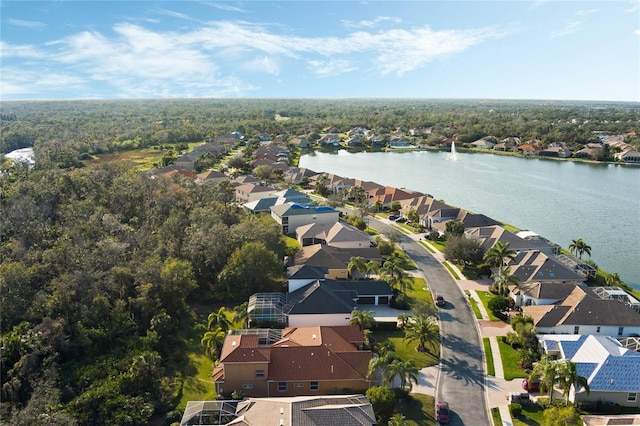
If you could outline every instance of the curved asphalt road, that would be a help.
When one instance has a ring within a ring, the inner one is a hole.
[[[440,310],[441,344],[440,370],[436,387],[435,401],[447,401],[452,411],[450,425],[491,426],[486,400],[484,363],[479,330],[474,316],[464,294],[445,267],[421,245],[404,234],[398,243],[422,272],[432,292],[442,294],[447,302]],[[369,218],[369,225],[384,234],[388,234],[392,229],[397,230],[379,220]]]

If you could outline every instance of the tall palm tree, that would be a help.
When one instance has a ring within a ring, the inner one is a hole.
[[[368,329],[373,327],[377,324],[374,318],[374,311],[361,311],[356,309],[352,311],[352,317],[349,322],[349,324],[354,325],[358,325],[361,330]]]
[[[505,265],[514,260],[517,254],[516,251],[509,248],[509,243],[507,242],[497,241],[495,245],[486,251],[483,258],[484,262],[491,267],[499,267]]]
[[[608,286],[612,286],[616,287],[621,285],[622,282],[620,277],[618,273],[616,271],[615,273],[609,274],[605,277],[605,284]]]
[[[505,266],[501,266],[497,272],[492,275],[492,277],[494,280],[494,285],[500,295],[505,296],[509,295],[509,286],[513,285],[518,286],[520,281],[518,277],[512,274],[511,273],[509,267]]]
[[[368,372],[367,377],[370,379],[375,378],[374,381],[377,381],[377,372],[380,371],[381,379],[381,384],[388,387],[391,383],[394,377],[389,367],[397,358],[397,355],[392,351],[389,352],[374,357],[369,361]]]
[[[241,304],[241,305],[234,307],[233,312],[234,310],[234,315],[232,321],[236,324],[241,322],[243,328],[247,326],[248,318],[248,314],[247,310],[248,306],[248,302],[246,301]]]
[[[582,259],[582,255],[585,253],[589,255],[590,257],[591,253],[591,247],[582,240],[583,239],[580,239],[576,240],[572,240],[571,244],[569,246],[569,251],[579,256],[580,259]]]
[[[406,271],[400,267],[399,261],[395,259],[389,259],[382,265],[381,271],[384,277],[392,288],[397,289],[403,292],[410,286],[412,281]]]
[[[439,342],[440,334],[438,326],[433,317],[417,317],[414,321],[410,322],[405,326],[404,331],[405,335],[404,340],[409,341],[417,341],[418,345],[416,349],[420,352],[430,352],[427,347],[427,344]]]
[[[223,344],[226,336],[226,332],[222,328],[218,327],[216,329],[205,332],[201,340],[201,344],[205,349],[205,354],[213,361],[215,361],[219,354]]]
[[[404,361],[399,359],[395,359],[390,365],[389,363],[389,369],[393,378],[399,377],[400,381],[400,388],[404,390],[407,386],[410,393],[412,389],[412,382],[418,383],[418,379],[419,371],[417,367],[410,360]]]
[[[207,319],[207,327],[209,331],[217,327],[221,328],[224,331],[228,330],[231,324],[226,315],[227,312],[225,307],[221,307],[218,311],[215,311],[210,314]]]
[[[370,260],[370,261],[366,263],[366,269],[365,273],[368,280],[369,278],[372,273],[379,274],[380,270],[380,262],[376,260]]]
[[[559,385],[563,392],[563,394],[566,398],[566,404],[569,405],[569,394],[573,385],[577,390],[579,386],[584,387],[588,395],[590,394],[590,390],[587,379],[584,377],[577,374],[577,367],[575,363],[569,360],[564,360],[556,363],[555,362]]]
[[[537,378],[539,378],[542,385],[547,391],[551,402],[553,398],[553,389],[558,380],[558,372],[554,361],[548,354],[544,354],[540,360],[534,364],[534,367],[530,375],[530,380]]]
[[[349,275],[353,280],[353,274],[354,270],[358,272],[362,273],[366,272],[367,268],[366,266],[367,264],[366,260],[363,257],[359,256],[354,256],[350,258],[350,261],[348,265],[348,271]]]

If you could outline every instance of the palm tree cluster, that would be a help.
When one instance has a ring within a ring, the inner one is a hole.
[[[577,367],[575,363],[569,360],[562,360],[558,361],[545,354],[540,361],[535,364],[529,379],[539,378],[542,386],[549,394],[550,402],[553,398],[553,389],[556,384],[561,388],[563,397],[566,397],[567,406],[569,402],[569,397],[572,386],[576,388],[580,387],[584,387],[587,393],[591,392],[586,378],[577,374]]]
[[[370,379],[375,378],[379,372],[382,384],[388,387],[393,387],[397,377],[401,389],[407,389],[410,393],[412,389],[412,382],[418,383],[418,379],[419,371],[410,359],[406,361],[401,360],[392,350],[371,359],[369,365],[369,370],[368,375]]]
[[[585,253],[590,256],[591,256],[591,247],[587,244],[581,239],[576,239],[578,240],[572,240],[571,244],[569,246],[569,251],[574,254],[579,256],[579,258],[582,259],[582,255]]]

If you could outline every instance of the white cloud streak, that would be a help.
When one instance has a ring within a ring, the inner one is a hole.
[[[582,25],[582,21],[573,21],[566,24],[564,28],[554,31],[550,34],[550,38],[552,39],[569,35],[574,33],[578,31]]]
[[[363,20],[359,21],[343,20],[342,23],[345,28],[354,29],[360,29],[373,28],[378,27],[381,23],[389,22],[395,24],[399,24],[403,21],[399,18],[382,16],[381,17],[377,17],[372,20]]]
[[[14,26],[27,28],[32,29],[39,30],[43,29],[47,27],[47,24],[40,22],[15,19],[7,19],[7,23]]]

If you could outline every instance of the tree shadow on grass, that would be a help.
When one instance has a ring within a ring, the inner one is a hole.
[[[431,395],[417,394],[411,394],[411,398],[408,403],[403,403],[398,406],[398,411],[404,415],[407,421],[411,421],[411,424],[423,425],[430,424],[435,424],[435,415],[434,411],[435,404],[434,399]]]

